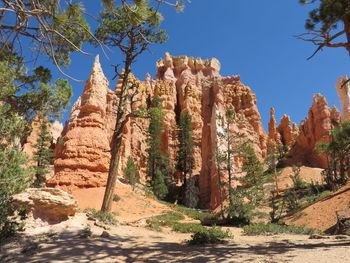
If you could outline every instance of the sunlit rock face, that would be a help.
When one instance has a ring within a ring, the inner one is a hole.
[[[309,110],[307,118],[301,122],[299,129],[299,135],[297,136],[295,144],[290,153],[292,157],[288,161],[289,164],[302,164],[307,166],[325,168],[327,167],[327,160],[326,156],[315,152],[315,148],[318,142],[328,142],[330,133],[333,128],[333,120],[338,122],[340,121],[339,112],[335,107],[331,108],[328,107],[328,103],[324,96],[317,94],[313,98],[312,106]]]
[[[71,186],[84,187],[96,187],[105,184],[108,172],[110,155],[108,151],[110,147],[109,145],[108,132],[106,123],[107,117],[107,107],[108,81],[104,75],[99,60],[98,55],[95,59],[89,79],[86,81],[83,93],[73,107],[68,121],[62,135],[62,141],[55,153],[56,159],[54,163],[55,173],[54,177],[47,181],[47,186],[56,186],[67,187]]]
[[[205,60],[185,56],[173,57],[167,53],[164,58],[157,62],[157,74],[153,82],[154,92],[161,96],[166,111],[165,124],[166,129],[163,139],[163,144],[171,160],[175,160],[177,147],[176,130],[176,122],[183,111],[188,110],[192,117],[193,138],[195,144],[194,153],[195,165],[193,174],[199,176],[200,203],[202,207],[215,208],[220,204],[215,159],[215,151],[217,144],[218,115],[224,116],[227,109],[233,109],[236,115],[235,121],[231,128],[233,133],[242,133],[245,139],[250,140],[255,151],[261,159],[266,155],[266,144],[267,136],[261,124],[261,118],[256,105],[256,97],[249,88],[241,83],[239,76],[221,77],[220,72],[220,63],[216,58]]]
[[[341,108],[341,119],[342,121],[346,120],[350,120],[350,83],[347,76],[341,76],[343,77],[339,77],[336,86],[337,92],[340,100]]]
[[[256,105],[256,97],[250,88],[241,83],[239,76],[221,77],[220,72],[220,62],[214,58],[206,60],[184,56],[173,57],[167,52],[164,58],[159,60],[156,65],[157,74],[152,80],[148,74],[145,81],[133,80],[138,83],[138,102],[132,107],[136,109],[142,106],[148,107],[155,94],[161,97],[165,115],[163,123],[164,130],[161,137],[162,149],[168,156],[172,165],[175,165],[178,146],[177,135],[177,123],[182,112],[188,110],[192,117],[195,164],[193,174],[199,176],[199,194],[201,207],[210,208],[216,208],[219,204],[219,194],[216,171],[215,158],[215,150],[219,141],[217,137],[217,130],[219,126],[218,115],[223,115],[228,108],[235,111],[235,120],[232,126],[232,133],[241,133],[244,139],[249,140],[258,157],[263,159],[266,154],[267,135],[261,123],[261,118]],[[55,175],[47,184],[51,186],[57,186],[69,188],[80,187],[92,187],[105,185],[108,171],[110,154],[109,155],[110,144],[115,123],[115,112],[120,82],[118,82],[114,91],[108,90],[108,82],[103,73],[97,57],[94,64],[92,72],[86,84],[80,99],[73,106],[70,117],[61,136],[62,144],[56,146]],[[129,156],[133,158],[139,168],[140,179],[145,180],[146,163],[147,155],[147,130],[149,123],[147,119],[130,117],[125,127],[122,144],[119,177],[123,177],[123,169]],[[236,167],[242,162],[237,158]]]

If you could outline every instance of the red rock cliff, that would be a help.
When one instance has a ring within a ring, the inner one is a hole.
[[[250,140],[255,151],[260,158],[265,157],[267,137],[260,120],[261,120],[256,104],[256,98],[251,89],[240,82],[239,76],[221,77],[219,73],[220,69],[220,62],[214,58],[205,60],[183,56],[174,57],[167,53],[165,57],[157,62],[157,75],[152,81],[148,75],[145,81],[139,81],[139,105],[146,105],[154,95],[159,95],[163,100],[163,106],[165,110],[164,129],[162,137],[163,149],[168,155],[174,165],[177,151],[176,123],[182,111],[188,110],[192,116],[193,137],[195,144],[194,154],[195,164],[193,174],[199,176],[200,199],[201,207],[212,208],[218,207],[219,197],[214,160],[214,154],[217,142],[217,114],[224,114],[225,109],[233,109],[239,117],[234,125],[234,131],[243,133],[246,139]],[[55,162],[55,177],[47,183],[52,186],[56,185],[72,187],[91,187],[105,185],[108,168],[109,156],[108,150],[115,119],[115,107],[117,100],[118,84],[114,92],[108,90],[108,82],[104,76],[100,64],[96,58],[90,78],[86,83],[85,88],[80,100],[75,103],[72,109],[70,118],[66,125],[62,136],[64,144],[56,149],[60,157]],[[140,177],[144,179],[146,166],[146,144],[148,121],[144,119],[130,118],[124,130],[120,175],[128,157],[132,156],[140,168]]]

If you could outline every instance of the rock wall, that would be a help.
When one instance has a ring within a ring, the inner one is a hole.
[[[137,81],[139,85],[138,104],[133,107],[147,106],[154,95],[158,95],[162,98],[165,114],[162,138],[163,151],[167,153],[172,163],[175,164],[178,141],[176,137],[177,122],[182,111],[188,110],[192,116],[193,137],[195,146],[194,152],[195,164],[193,175],[199,175],[200,201],[201,206],[207,208],[216,208],[219,203],[219,197],[214,156],[217,140],[217,114],[224,115],[225,109],[233,109],[238,117],[233,126],[234,132],[240,132],[250,141],[258,156],[262,159],[266,154],[266,148],[267,136],[261,123],[261,119],[256,104],[256,97],[249,88],[241,83],[239,76],[221,77],[219,73],[220,69],[220,62],[214,58],[205,60],[183,56],[174,57],[167,53],[164,58],[157,62],[157,74],[153,80],[148,74],[145,81]],[[56,147],[55,176],[46,183],[50,186],[57,186],[69,188],[80,187],[92,187],[105,185],[110,157],[108,152],[115,121],[115,109],[117,102],[118,84],[114,92],[108,89],[108,82],[103,73],[97,57],[81,98],[73,106],[69,120],[66,124],[62,134],[63,144]],[[145,178],[146,162],[146,144],[148,120],[139,118],[130,118],[124,130],[122,147],[121,168],[119,174],[120,178],[128,156],[132,156],[138,166],[141,179]]]
[[[299,134],[296,140],[295,144],[290,153],[292,158],[287,161],[288,164],[300,164],[313,167],[326,168],[327,166],[327,160],[325,155],[315,153],[315,147],[318,142],[327,142],[329,139],[329,134],[333,127],[332,124],[332,120],[339,121],[339,111],[335,107],[331,108],[328,107],[328,103],[324,96],[317,94],[313,98],[312,106],[309,110],[307,118],[301,122],[299,129]]]
[[[266,152],[266,134],[261,123],[261,118],[256,105],[256,98],[249,88],[241,83],[239,76],[221,77],[219,73],[220,69],[220,62],[214,58],[207,60],[183,56],[173,57],[167,53],[164,58],[157,62],[157,74],[154,81],[155,93],[161,95],[166,111],[165,124],[166,130],[163,142],[171,160],[175,160],[176,154],[176,121],[184,110],[188,110],[192,117],[192,122],[194,145],[194,153],[195,165],[193,175],[199,175],[200,203],[202,207],[215,209],[219,204],[219,193],[217,185],[216,169],[214,161],[217,138],[218,114],[224,115],[225,109],[233,109],[239,118],[234,125],[234,132],[241,132],[247,140],[250,140],[258,156],[262,158]]]

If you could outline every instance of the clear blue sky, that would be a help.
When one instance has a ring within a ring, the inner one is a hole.
[[[298,4],[298,0],[283,1],[279,0],[222,0],[218,1],[208,0],[192,0],[192,3],[187,5],[183,13],[177,13],[170,7],[162,7],[162,12],[165,18],[162,27],[168,32],[170,39],[164,44],[151,47],[151,53],[146,53],[139,58],[133,70],[137,77],[143,80],[147,71],[154,77],[156,60],[164,56],[166,51],[175,56],[184,55],[206,58],[215,57],[221,61],[221,75],[226,76],[239,74],[244,84],[250,86],[257,96],[259,110],[265,127],[269,119],[269,110],[271,106],[275,107],[277,121],[285,113],[291,116],[291,119],[299,124],[307,115],[308,110],[311,105],[313,94],[318,93],[325,95],[330,105],[335,104],[339,108],[339,102],[335,88],[335,84],[338,77],[349,73],[349,57],[344,48],[327,48],[320,52],[311,60],[305,59],[315,51],[315,46],[310,43],[295,39],[293,35],[303,33],[305,19],[310,8]],[[90,72],[93,58],[75,53],[72,58],[73,62],[66,72],[78,79],[86,80]],[[114,75],[113,68],[109,65],[121,63],[122,58],[115,50],[109,53],[110,60],[106,59],[102,54],[101,50],[86,46],[86,50],[94,54],[100,54],[102,66],[108,79],[111,80]],[[96,14],[100,7],[100,1],[86,1],[87,10]],[[73,85],[74,95],[73,102],[82,92],[84,83],[69,82]],[[111,81],[110,88],[114,88],[115,81]],[[55,73],[56,77],[61,75]]]

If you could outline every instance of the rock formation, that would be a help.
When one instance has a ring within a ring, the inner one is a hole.
[[[157,62],[157,75],[153,82],[155,93],[161,96],[166,110],[165,124],[166,130],[163,142],[166,146],[165,150],[169,152],[169,156],[173,161],[176,154],[176,121],[183,110],[188,110],[192,117],[192,126],[193,130],[195,167],[193,173],[195,175],[199,174],[200,203],[202,207],[216,208],[219,204],[219,195],[214,156],[217,140],[217,114],[224,115],[225,109],[233,109],[238,117],[233,130],[244,134],[245,138],[251,140],[254,149],[259,157],[264,157],[266,150],[266,134],[262,126],[259,113],[256,106],[256,98],[249,88],[241,83],[239,76],[221,77],[219,73],[220,69],[220,64],[218,60],[214,59],[203,60],[184,56],[172,57],[167,53],[164,58]]]
[[[337,92],[339,97],[342,111],[341,118],[342,121],[346,120],[350,120],[350,85],[349,80],[347,76],[341,76],[343,77],[339,77],[336,86]]]
[[[281,145],[289,147],[289,148],[293,146],[299,133],[299,129],[296,124],[297,123],[292,123],[289,116],[285,114],[280,120],[280,124],[276,129],[276,122],[274,114],[275,113],[274,108],[270,108],[270,119],[268,125],[269,132],[268,137],[269,141],[268,142],[268,147],[274,148],[279,145]]]
[[[68,122],[64,130],[63,139],[63,143],[55,153],[57,158],[54,163],[55,171],[55,176],[46,182],[48,186],[69,186],[74,185],[80,187],[94,187],[104,185],[106,181],[109,164],[110,155],[108,151],[110,149],[106,124],[108,81],[104,75],[99,60],[98,55],[95,59],[90,77],[86,82],[82,96],[74,105]]]
[[[299,134],[299,129],[296,124],[297,123],[292,123],[289,116],[285,114],[281,119],[280,122],[280,124],[277,129],[279,134],[280,134],[281,142],[284,145],[290,147],[295,143],[296,139]]]
[[[78,206],[77,202],[72,195],[69,194],[60,189],[46,188],[28,188],[23,192],[18,194],[13,197],[13,203],[17,206],[22,207],[24,206],[27,212],[33,215],[34,219],[39,218],[51,224],[55,224],[68,219],[69,216],[74,216],[77,210]]]
[[[199,175],[199,194],[201,207],[214,208],[219,205],[219,196],[214,159],[214,155],[217,142],[217,114],[224,115],[225,109],[233,109],[237,117],[232,129],[236,132],[240,132],[250,141],[257,155],[261,158],[265,157],[267,136],[260,121],[260,116],[256,104],[256,97],[249,88],[241,83],[239,76],[221,77],[219,73],[220,67],[219,61],[215,59],[202,60],[184,56],[174,57],[167,53],[165,57],[157,62],[157,74],[153,80],[148,74],[145,81],[133,80],[138,82],[139,88],[138,98],[140,102],[133,107],[147,106],[154,95],[158,95],[162,98],[165,114],[162,139],[163,151],[167,153],[172,163],[175,164],[178,141],[176,137],[177,121],[184,110],[188,110],[192,117],[195,165],[193,175]],[[92,72],[81,97],[73,106],[69,120],[66,124],[62,135],[63,145],[57,146],[56,151],[58,158],[55,162],[55,177],[47,183],[51,186],[90,187],[105,185],[109,158],[108,150],[115,121],[115,106],[117,102],[118,84],[115,91],[108,90],[108,82],[105,78],[97,58],[94,64]],[[125,127],[123,137],[120,177],[128,156],[132,156],[138,166],[141,179],[145,178],[146,160],[146,144],[148,120],[140,118],[130,118]]]
[[[268,146],[270,147],[274,147],[281,144],[281,137],[278,131],[277,130],[275,115],[275,111],[274,108],[270,108],[270,119],[268,123],[268,140],[269,138]]]
[[[333,127],[332,124],[332,120],[339,121],[339,111],[334,107],[330,110],[327,100],[322,95],[316,94],[313,98],[313,102],[306,119],[301,122],[299,129],[299,133],[294,146],[291,151],[292,158],[287,162],[290,164],[302,164],[307,166],[325,168],[327,167],[327,160],[324,155],[315,153],[315,147],[318,142],[325,142],[329,140],[329,134]]]

